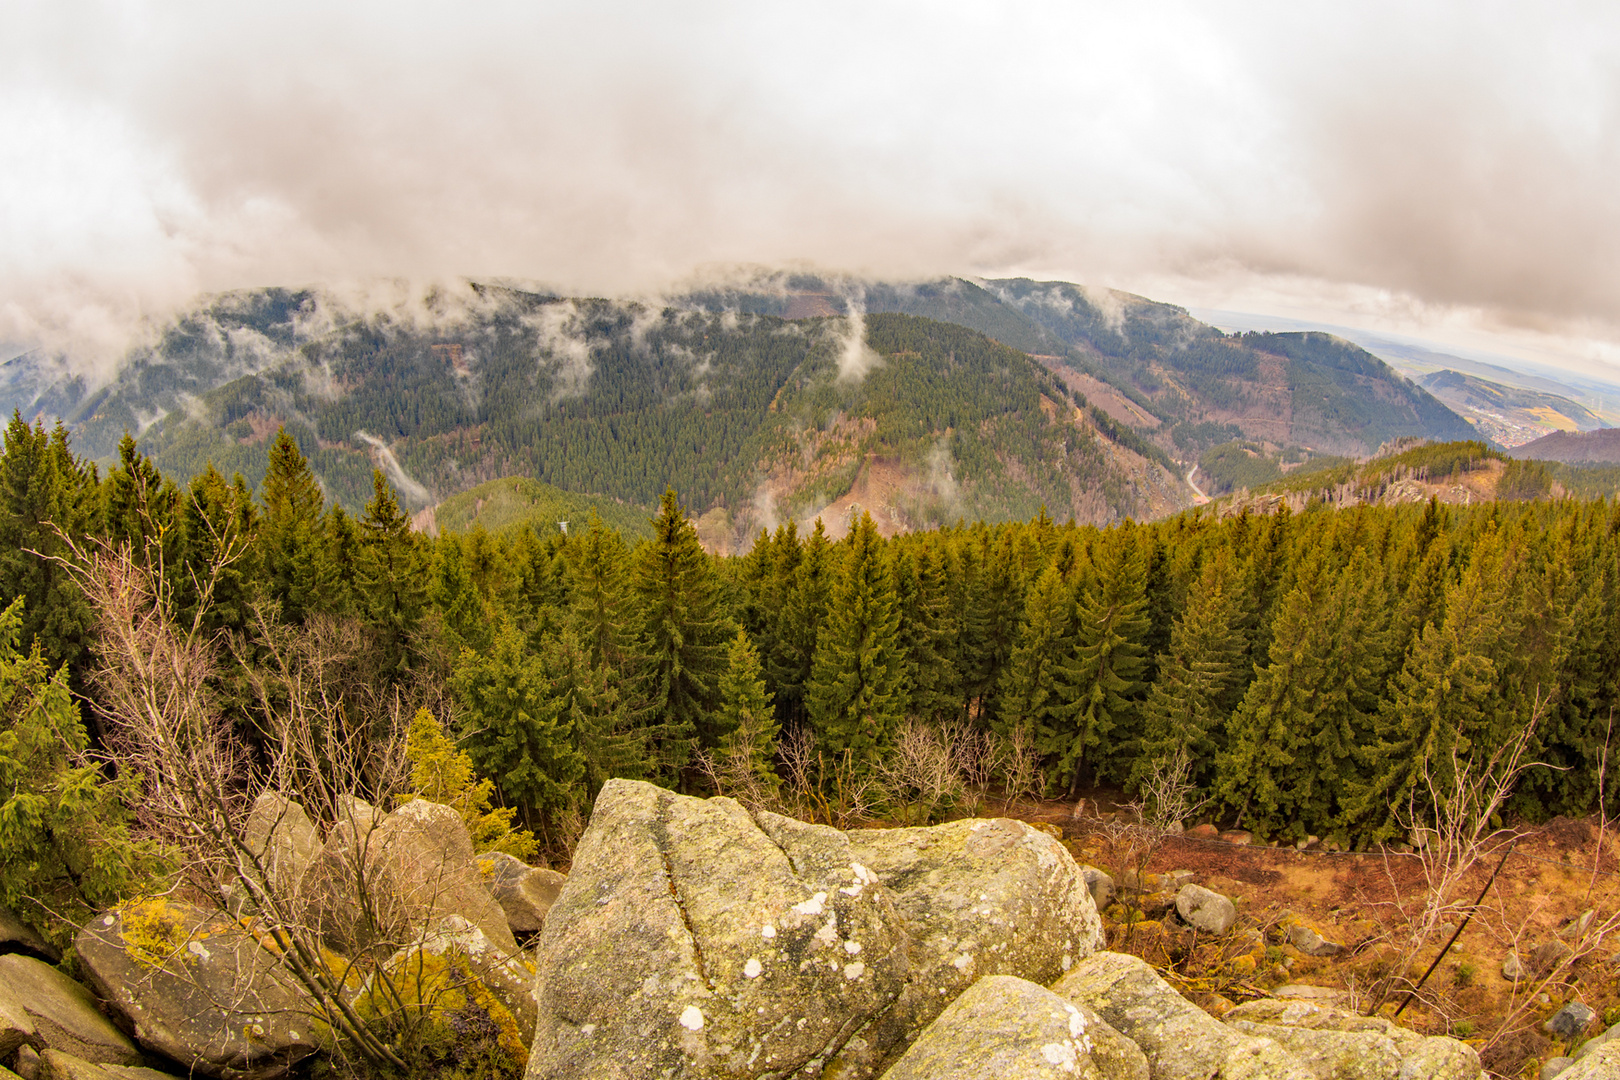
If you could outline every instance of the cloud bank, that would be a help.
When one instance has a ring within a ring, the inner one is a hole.
[[[1204,288],[1340,297],[1561,334],[1620,339],[1620,53],[1620,12],[1611,5],[1193,3],[1083,4],[830,3],[813,8],[735,2],[486,4],[423,8],[371,2],[262,6],[131,3],[14,4],[0,14],[0,345],[56,344],[112,356],[143,317],[160,317],[199,292],[271,284],[506,277],[547,282],[572,294],[652,291],[703,266],[801,262],[873,276],[1032,273],[1114,285],[1182,281]]]

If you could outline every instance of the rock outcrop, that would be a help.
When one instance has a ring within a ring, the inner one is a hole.
[[[978,981],[943,1011],[884,1076],[884,1080],[981,1080],[984,1076],[1004,1080],[1149,1080],[1149,1066],[1141,1050],[1092,1012],[1033,983],[1010,976],[990,976]]]
[[[290,1065],[316,1052],[325,1043],[276,952],[230,917],[163,896],[127,903],[93,921],[76,939],[76,951],[93,985],[120,1015],[140,1043],[204,1075],[239,1080],[280,1075]],[[98,1060],[73,1049],[78,1056]]]
[[[508,925],[515,935],[539,931],[565,880],[565,876],[547,868],[531,867],[511,855],[501,852],[491,852],[476,856],[476,864],[484,882],[505,913]]]
[[[1481,1080],[1482,1070],[1476,1051],[1452,1038],[1423,1036],[1378,1017],[1366,1017],[1319,1003],[1269,999],[1250,1002],[1226,1012],[1221,1021],[1245,1034],[1269,1039],[1279,1044],[1302,1069],[1321,1080],[1405,1080],[1419,1076],[1436,1080]]]
[[[692,800],[643,783],[615,780],[605,786],[537,947],[539,1011],[529,1077],[678,1078],[836,1075],[848,1080],[877,1076],[957,995],[984,974],[1014,974],[1045,983],[1094,950],[1101,927],[1079,869],[1056,839],[1014,821],[966,821],[936,828],[842,832],[764,813],[756,818],[730,799]]]
[[[1273,1040],[1247,1035],[1215,1019],[1177,993],[1142,960],[1125,954],[1100,952],[1079,963],[1051,988],[1060,997],[1091,1009],[1137,1045],[1146,1055],[1155,1080],[1219,1077],[1223,1080],[1315,1080],[1314,1074],[1303,1069]]]
[[[64,1051],[94,1063],[138,1064],[142,1058],[136,1046],[101,1012],[89,991],[52,966],[28,956],[0,954],[0,1038],[12,1042],[11,1053],[24,1043],[42,1051],[48,1049]]]

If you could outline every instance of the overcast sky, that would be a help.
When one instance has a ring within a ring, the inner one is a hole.
[[[499,2],[226,4],[0,0],[0,340],[115,350],[138,318],[160,316],[204,289],[376,278],[515,277],[598,294],[655,289],[719,266],[797,262],[875,275],[1030,274],[1120,286],[1188,305],[1262,311],[1553,349],[1620,363],[1620,12],[1616,3],[1049,3]]]

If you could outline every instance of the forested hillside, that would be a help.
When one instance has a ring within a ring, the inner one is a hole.
[[[555,853],[566,852],[598,787],[610,776],[642,777],[687,790],[723,789],[760,802],[791,798],[825,816],[945,814],[963,790],[927,789],[898,763],[968,745],[986,784],[1069,797],[1100,784],[1150,796],[1169,778],[1209,803],[1219,819],[1274,837],[1327,836],[1357,847],[1398,836],[1433,812],[1432,799],[1523,745],[1533,761],[1509,808],[1530,820],[1596,810],[1620,679],[1620,512],[1613,503],[1536,500],[1449,508],[1437,502],[1223,516],[1190,511],[1150,525],[1082,526],[1050,519],[961,525],[885,538],[862,512],[842,540],[786,522],[736,558],[708,555],[672,490],[637,540],[590,518],[562,531],[413,533],[381,471],[360,516],[326,500],[296,443],[283,431],[271,438],[259,497],[213,470],[176,485],[127,439],[105,473],[75,453],[68,435],[14,420],[7,429],[0,464],[0,583],[8,608],[0,838],[15,858],[0,873],[6,904],[30,890],[71,913],[129,894],[131,875],[162,873],[161,850],[139,846],[139,775],[101,775],[91,750],[117,743],[133,709],[180,691],[209,739],[225,739],[227,767],[251,770],[266,753],[266,710],[307,709],[342,721],[349,740],[379,737],[422,708],[453,734],[498,798]]]
[[[1465,437],[1467,425],[1360,349],[1322,335],[1224,335],[1172,307],[1119,293],[1024,280],[887,284],[777,275],[751,285],[651,302],[566,299],[492,286],[348,299],[320,290],[260,290],[222,295],[162,327],[132,352],[111,383],[91,391],[56,362],[33,354],[6,363],[0,383],[26,418],[61,416],[82,452],[107,465],[126,430],[163,470],[185,480],[213,467],[259,485],[266,441],[281,426],[293,434],[327,495],[357,514],[369,496],[371,468],[383,467],[413,512],[497,479],[523,477],[609,505],[646,509],[673,483],[701,519],[705,543],[733,550],[759,526],[824,514],[838,532],[854,506],[869,510],[884,534],[969,519],[1026,519],[1044,504],[1056,519],[1096,523],[1169,514],[1195,501],[1180,475],[1208,448],[1241,437],[1272,455],[1368,454],[1395,437]]]

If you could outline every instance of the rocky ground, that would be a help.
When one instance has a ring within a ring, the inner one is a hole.
[[[1371,1011],[1398,970],[1418,978],[1451,942],[1420,994],[1403,1010],[1399,1022],[1422,1032],[1452,1034],[1476,1048],[1493,1076],[1533,1076],[1620,1017],[1620,838],[1598,820],[1560,820],[1493,841],[1452,889],[1456,908],[1424,923],[1423,908],[1434,863],[1411,850],[1365,853],[1266,846],[1241,833],[1222,836],[1208,824],[1143,846],[1120,834],[1123,815],[1103,793],[1093,793],[1078,819],[1070,803],[1028,803],[1007,812],[1059,831],[1078,861],[1104,868],[1115,881],[1116,895],[1103,907],[1109,948],[1143,957],[1163,969],[1192,1000],[1215,1016],[1258,995],[1294,995],[1364,1012]],[[1234,927],[1222,936],[1196,931],[1176,908],[1177,893],[1185,883],[1206,888],[1233,901]],[[1460,916],[1484,890],[1485,902],[1465,926]],[[1390,993],[1379,1014],[1389,1016],[1405,994]],[[1140,865],[1142,891],[1127,889]]]
[[[925,828],[834,829],[622,780],[604,788],[566,877],[500,856],[477,856],[455,811],[418,800],[387,814],[351,799],[324,829],[281,795],[262,796],[247,827],[266,885],[301,900],[318,953],[347,1009],[383,1022],[406,1013],[440,1026],[447,1048],[478,1034],[502,1076],[783,1080],[1059,1080],[1145,1080],[1219,1076],[1231,1080],[1475,1080],[1483,1075],[1620,1079],[1612,946],[1617,896],[1608,833],[1587,823],[1561,822],[1520,839],[1478,916],[1443,954],[1454,927],[1439,917],[1412,943],[1414,900],[1426,895],[1421,857],[1270,848],[1202,825],[1172,837],[1143,833],[1107,802],[1015,806],[1007,816],[965,819]],[[65,975],[43,942],[0,920],[0,1064],[29,1080],[153,1080],[188,1073],[230,1080],[267,1080],[289,1073],[347,1074],[342,1041],[303,1001],[271,909],[227,894],[223,908],[179,895],[133,899],[100,915],[79,934]],[[1394,976],[1420,971],[1442,956],[1421,997],[1395,1022]],[[1469,901],[1486,884],[1496,860],[1484,860],[1454,884]],[[354,882],[380,917],[356,922]]]

